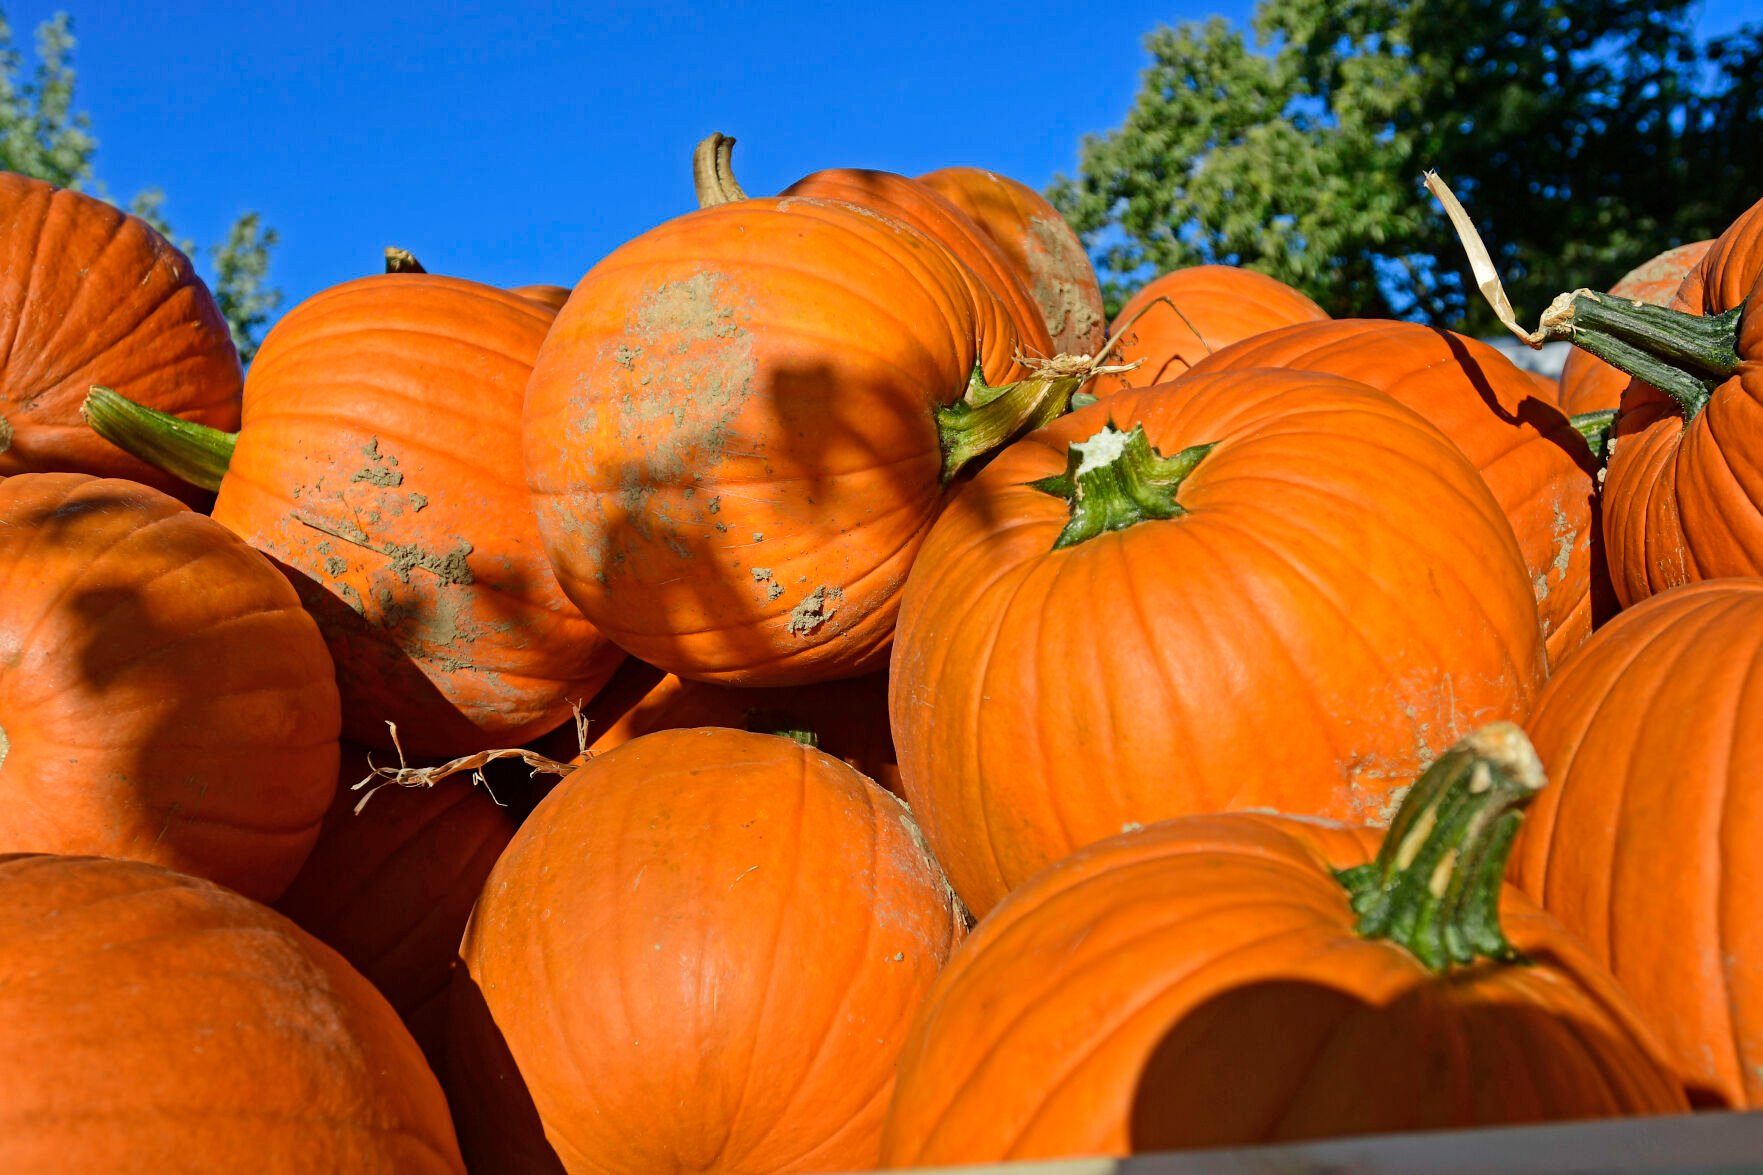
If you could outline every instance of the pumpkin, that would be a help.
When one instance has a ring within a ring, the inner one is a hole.
[[[326,637],[337,666],[347,739],[389,749],[388,723],[396,723],[404,748],[416,756],[448,756],[534,737],[568,720],[572,701],[593,696],[623,655],[571,606],[548,567],[527,496],[520,456],[520,411],[528,376],[553,314],[512,293],[451,277],[406,272],[358,278],[318,293],[289,312],[267,335],[246,380],[244,425],[237,435],[180,436],[115,396],[94,392],[87,415],[120,443],[175,451],[218,489],[213,517],[281,563]]]
[[[1574,349],[1568,355],[1560,375],[1558,399],[1563,411],[1571,415],[1616,409],[1630,376],[1586,351]],[[1610,296],[1668,306],[1687,272],[1697,264],[1714,242],[1707,240],[1679,246],[1663,252],[1630,271],[1609,290]]]
[[[253,898],[269,901],[283,891],[310,851],[334,791],[338,757],[339,701],[331,662],[316,626],[285,579],[269,561],[215,521],[138,482],[67,474],[18,474],[0,480],[0,852],[95,854],[147,861],[213,879]]]
[[[1518,728],[1496,723],[1439,759],[1412,791],[1380,848],[1367,830],[1253,813],[1187,817],[1111,838],[1073,855],[1022,886],[982,922],[933,985],[904,1051],[883,1141],[887,1166],[922,1166],[1258,1144],[1316,1138],[1685,1111],[1688,1107],[1654,1036],[1613,979],[1561,926],[1500,880],[1512,829],[1543,774]]]
[[[807,686],[745,689],[687,680],[631,658],[582,711],[587,754],[600,754],[653,731],[686,727],[722,726],[762,733],[798,735],[894,792],[899,792],[898,768],[888,721],[886,673]],[[535,741],[532,746],[547,757],[569,761],[582,749],[576,727],[571,725]]]
[[[1091,262],[1078,237],[1060,214],[1044,197],[1019,181],[978,167],[955,166],[939,169],[916,177],[919,183],[934,190],[960,209],[999,247],[1038,304],[1057,353],[1096,355],[1105,341],[1107,322],[1101,293]]]
[[[515,287],[510,287],[509,292],[528,299],[555,312],[560,310],[572,292],[568,287],[546,284],[538,284]]]
[[[100,439],[81,423],[80,407],[93,382],[124,388],[133,398],[179,417],[224,430],[238,427],[242,371],[227,323],[188,259],[143,220],[95,198],[14,173],[0,171],[0,335],[9,341],[0,375],[0,477],[23,472],[76,472],[141,481],[198,504],[208,496]]]
[[[1194,373],[1276,367],[1325,372],[1353,379],[1386,392],[1439,427],[1481,473],[1514,530],[1530,576],[1551,664],[1557,663],[1589,635],[1592,625],[1590,586],[1596,460],[1572,424],[1518,367],[1489,345],[1447,331],[1409,323],[1369,320],[1335,320],[1277,328],[1222,349],[1195,364]]]
[[[1104,397],[1125,389],[1154,386],[1173,380],[1208,355],[1233,343],[1279,327],[1328,320],[1328,314],[1300,292],[1266,275],[1229,265],[1204,265],[1170,271],[1145,285],[1119,310],[1111,329],[1111,363],[1138,365],[1132,369],[1100,376],[1089,390]]]
[[[1017,364],[1009,315],[995,297],[974,298],[971,276],[940,246],[904,224],[835,200],[743,199],[688,213],[628,241],[589,271],[557,318],[528,383],[525,411],[526,467],[540,532],[563,589],[589,619],[630,654],[682,677],[745,686],[791,685],[860,675],[883,667],[906,571],[958,472],[1011,437],[1061,412],[1082,377],[1033,375]]]
[[[462,944],[449,1033],[449,1082],[463,1143],[474,1170],[538,1169],[548,1145],[566,1171],[768,1172],[854,1170],[874,1167],[895,1063],[910,1017],[965,927],[941,874],[901,802],[831,757],[779,736],[707,728],[657,732],[591,758],[535,808],[489,876]]]
[[[1053,343],[1044,318],[1029,288],[1002,248],[956,205],[932,188],[899,174],[870,169],[824,169],[807,175],[784,190],[779,196],[842,201],[898,220],[944,247],[963,266],[962,277],[976,303],[995,296],[1004,306],[1013,325],[1017,349],[1031,356],[1046,357],[1053,353]],[[715,133],[699,143],[694,158],[694,177],[701,208],[747,198],[732,172],[731,156],[734,139]]]
[[[98,858],[0,855],[0,1036],[9,1060],[0,1069],[0,1169],[27,1171],[464,1172],[441,1088],[409,1035],[380,995],[336,954],[272,911],[219,886],[150,865]]]
[[[383,993],[437,1070],[443,1062],[448,987],[467,918],[489,871],[515,831],[516,818],[487,790],[462,777],[443,780],[432,787],[382,786],[370,792],[355,787],[371,775],[366,749],[349,745],[343,749],[337,792],[310,856],[275,908],[335,950]]]
[[[1336,376],[1260,369],[1189,377],[1176,386],[1123,393],[1073,413],[1005,450],[944,510],[912,571],[890,668],[890,710],[904,792],[958,893],[979,914],[1052,861],[1130,825],[1193,813],[1250,808],[1385,824],[1402,789],[1429,760],[1485,720],[1525,716],[1545,670],[1535,603],[1511,529],[1480,477],[1445,436],[1383,393]]]
[[[1614,618],[1548,683],[1531,721],[1532,734],[1552,779],[1514,852],[1512,878],[1609,965],[1665,1038],[1696,1104],[1763,1108],[1763,907],[1748,847],[1763,836],[1763,700],[1756,668],[1763,662],[1763,581],[1735,579],[1692,585],[1644,601]]]

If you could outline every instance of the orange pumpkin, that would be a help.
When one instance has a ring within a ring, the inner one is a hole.
[[[679,217],[626,243],[583,277],[545,342],[526,392],[526,466],[541,534],[563,588],[586,616],[629,653],[683,677],[746,686],[797,684],[860,675],[883,665],[906,572],[957,471],[1007,438],[1062,411],[1078,379],[1033,377],[1017,364],[1009,314],[994,296],[974,297],[971,275],[939,245],[900,222],[839,202],[795,198],[727,202]]]
[[[20,474],[0,479],[0,850],[102,855],[147,861],[207,877],[263,901],[279,896],[307,857],[334,791],[338,757],[339,694],[320,633],[285,579],[265,557],[213,520],[140,483],[74,474]]]
[[[1440,428],[1481,473],[1514,530],[1531,579],[1551,664],[1557,663],[1587,638],[1592,630],[1591,578],[1595,458],[1569,420],[1540,392],[1531,377],[1487,344],[1442,330],[1409,323],[1368,320],[1333,320],[1274,329],[1218,351],[1195,364],[1194,373],[1273,367],[1326,372],[1359,381],[1387,393]]]
[[[0,1033],[9,1057],[0,1070],[0,1169],[11,1171],[182,1171],[462,1173],[464,1169],[440,1087],[413,1041],[378,992],[329,949],[277,914],[219,886],[149,865],[96,858],[0,855]]]
[[[1486,719],[1524,717],[1544,677],[1536,606],[1510,527],[1480,477],[1444,435],[1384,394],[1336,376],[1258,369],[1190,377],[1171,387],[1123,393],[1069,415],[1002,452],[944,511],[914,567],[900,619],[890,677],[890,708],[904,792],[952,882],[968,906],[981,914],[1043,866],[1125,826],[1199,812],[1252,808],[1373,823],[1387,822],[1402,788],[1430,759]]]
[[[181,418],[225,430],[238,427],[242,371],[227,323],[188,259],[143,220],[95,198],[14,173],[0,171],[0,336],[8,340],[5,361],[0,367],[0,477],[23,472],[77,472],[142,481],[193,503],[206,503],[205,493],[104,442],[81,422],[80,407],[94,382],[124,388],[133,398]]]
[[[1530,724],[1536,745],[1555,783],[1542,796],[1514,852],[1512,879],[1585,942],[1614,972],[1663,1035],[1694,1101],[1702,1105],[1763,1109],[1763,891],[1748,848],[1763,838],[1763,707],[1757,668],[1763,661],[1763,580],[1731,579],[1676,589],[1638,604],[1612,620],[1548,683]]]
[[[372,793],[354,788],[370,774],[369,757],[362,747],[344,747],[336,797],[306,863],[275,907],[317,938],[333,948],[384,994],[433,1065],[442,1065],[448,988],[463,930],[486,876],[515,831],[516,818],[485,789],[462,777],[443,780],[431,787],[382,786]]]
[[[95,392],[87,415],[121,443],[176,449],[195,464],[206,455],[217,496],[213,516],[281,564],[322,629],[336,663],[347,739],[389,749],[388,721],[412,755],[441,757],[529,739],[568,721],[572,701],[591,697],[624,656],[568,603],[546,561],[525,486],[520,454],[520,409],[531,369],[553,312],[507,291],[451,277],[405,272],[360,278],[322,291],[286,314],[267,335],[246,380],[244,425],[237,436],[178,437],[115,398]]]
[[[589,760],[539,804],[496,865],[471,918],[453,993],[448,1082],[467,1155],[476,1170],[528,1170],[559,1162],[568,1171],[766,1172],[856,1170],[874,1166],[895,1063],[909,1019],[965,927],[945,882],[900,802],[831,757],[776,736],[709,728],[653,733]]]
[[[1123,389],[1148,387],[1171,381],[1213,353],[1233,343],[1282,326],[1328,320],[1328,314],[1300,292],[1262,273],[1227,265],[1204,265],[1175,270],[1151,281],[1124,305],[1112,324],[1111,337],[1118,341],[1109,356],[1110,363],[1139,364],[1132,370],[1100,376],[1088,390],[1105,397]]]
[[[509,292],[528,299],[555,312],[560,310],[572,292],[568,287],[545,284],[510,287]]]
[[[1575,349],[1568,356],[1560,376],[1558,398],[1563,411],[1570,415],[1616,409],[1630,376],[1586,351]],[[1629,272],[1608,291],[1614,297],[1668,306],[1687,273],[1697,264],[1714,243],[1708,240],[1675,247],[1657,255]]]
[[[982,168],[958,166],[939,169],[917,177],[918,182],[936,191],[965,213],[1002,251],[1039,306],[1057,353],[1097,355],[1105,341],[1107,324],[1101,291],[1089,258],[1076,234],[1045,197],[1018,181]]]
[[[1152,826],[1088,847],[1026,883],[983,921],[933,985],[904,1052],[883,1142],[887,1166],[925,1166],[1245,1145],[1325,1137],[1684,1111],[1688,1107],[1655,1038],[1610,975],[1558,924],[1500,881],[1519,809],[1544,778],[1517,728],[1494,726],[1442,757],[1411,792],[1380,851],[1368,831],[1268,815],[1193,816]]]

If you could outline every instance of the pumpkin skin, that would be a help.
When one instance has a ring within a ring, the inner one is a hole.
[[[96,858],[0,855],[0,1034],[10,1058],[0,1070],[0,1166],[7,1170],[104,1171],[130,1170],[464,1172],[440,1086],[385,1000],[336,954],[273,912],[219,886],[145,864]]]
[[[336,797],[305,865],[276,904],[279,911],[339,953],[383,993],[437,1071],[443,1065],[447,994],[461,936],[483,882],[515,831],[517,819],[486,790],[464,776],[444,779],[429,787],[382,786],[356,811],[368,791],[353,789],[371,773],[367,750],[348,745],[343,751]]]
[[[591,697],[623,658],[570,604],[550,573],[525,491],[520,452],[520,409],[527,377],[552,318],[551,311],[503,290],[447,276],[401,273],[360,278],[323,291],[290,311],[267,335],[247,379],[243,428],[214,505],[214,517],[282,564],[323,631],[337,666],[347,739],[389,750],[388,721],[396,723],[404,749],[418,757],[443,757],[523,741],[568,721],[572,700]]]
[[[1737,849],[1763,838],[1763,702],[1755,669],[1763,656],[1763,581],[1734,579],[1693,585],[1647,600],[1617,616],[1549,683],[1529,726],[1553,783],[1539,798],[1514,850],[1510,877],[1578,936],[1612,970],[1663,1035],[1695,1103],[1740,1108],[1763,1108],[1763,900],[1751,854]]]
[[[1110,333],[1120,341],[1109,357],[1111,363],[1140,363],[1134,370],[1099,376],[1088,390],[1103,398],[1125,389],[1148,387],[1172,381],[1210,354],[1236,342],[1279,327],[1328,320],[1327,312],[1296,290],[1262,273],[1227,265],[1204,265],[1174,270],[1151,281],[1120,309]],[[1167,297],[1182,313],[1155,301]]]
[[[1169,821],[1092,845],[1026,883],[984,920],[936,980],[905,1051],[884,1137],[884,1164],[895,1167],[1083,1156],[1686,1110],[1655,1041],[1614,980],[1553,920],[1507,886],[1501,903],[1507,936],[1535,965],[1485,965],[1437,977],[1400,946],[1359,938],[1346,892],[1329,871],[1368,862],[1377,844],[1365,830],[1251,814],[1230,814]]]
[[[1736,373],[1719,385],[1704,408],[1687,425],[1678,404],[1653,386],[1633,380],[1623,397],[1603,492],[1604,532],[1612,584],[1624,608],[1671,587],[1707,579],[1763,574],[1763,489],[1757,464],[1763,451],[1754,438],[1763,392],[1763,300],[1751,296],[1763,277],[1763,201],[1737,219],[1687,275],[1671,306],[1702,316],[1715,316],[1750,301],[1738,324],[1736,347],[1741,362]]]
[[[843,201],[898,219],[945,248],[970,271],[973,296],[977,303],[989,292],[1007,307],[1021,351],[1032,356],[1049,357],[1054,351],[1053,341],[1038,302],[1002,248],[969,216],[939,192],[905,176],[883,171],[862,169],[824,169],[808,175],[784,190],[779,196]]]
[[[133,858],[204,876],[262,901],[279,896],[305,860],[334,791],[338,759],[339,702],[331,663],[315,625],[284,578],[268,560],[211,519],[140,483],[74,474],[19,474],[0,480],[0,852],[48,852]]]
[[[939,169],[917,177],[918,182],[938,192],[973,220],[988,237],[998,245],[1039,306],[1056,351],[1068,354],[1097,355],[1105,341],[1107,324],[1102,295],[1090,260],[1076,234],[1052,205],[1036,191],[1013,179],[982,168],[959,166]]]
[[[1065,417],[1003,451],[944,511],[916,563],[902,609],[890,673],[890,711],[904,793],[958,894],[977,915],[1049,863],[1129,825],[1201,812],[1251,808],[1380,824],[1421,765],[1481,722],[1525,716],[1545,674],[1534,599],[1509,526],[1482,480],[1444,436],[1411,411],[1366,386],[1319,373],[1264,370],[1192,376],[1175,386],[1122,393]],[[1108,419],[1141,423],[1161,453],[1217,442],[1179,489],[1184,517],[1142,523],[1055,551],[1069,512],[1065,501],[1027,484],[1065,469],[1067,445],[1094,435]]]
[[[80,408],[92,384],[111,385],[140,402],[189,420],[228,430],[238,427],[242,370],[226,321],[188,259],[144,221],[95,198],[13,173],[0,171],[0,336],[10,341],[0,379],[0,477],[26,472],[77,472],[142,481],[193,504],[206,504],[208,496],[105,442],[82,423]]]
[[[1569,353],[1560,376],[1558,398],[1563,411],[1570,415],[1616,408],[1631,377],[1586,351],[1575,349]],[[1714,243],[1710,240],[1682,245],[1663,252],[1630,271],[1609,290],[1610,295],[1660,305],[1669,305],[1688,271],[1697,264]]]
[[[535,302],[554,312],[560,310],[572,292],[568,287],[546,284],[538,284],[510,288],[510,292]]]
[[[540,531],[562,587],[587,617],[630,654],[684,677],[744,686],[789,685],[861,675],[884,666],[905,573],[945,497],[936,410],[963,397],[976,361],[993,386],[1021,378],[1008,312],[995,297],[972,300],[972,276],[935,243],[901,223],[839,202],[792,198],[740,200],[686,214],[626,243],[584,276],[547,338],[528,386],[525,410],[526,466]]]
[[[1426,418],[1452,439],[1483,477],[1512,526],[1530,576],[1551,664],[1557,663],[1587,638],[1592,630],[1591,577],[1596,461],[1568,419],[1538,392],[1535,381],[1496,350],[1476,340],[1417,324],[1371,320],[1334,320],[1275,329],[1220,350],[1195,364],[1194,373],[1272,367],[1326,372],[1362,382],[1388,394]]]
[[[831,757],[776,736],[705,727],[652,733],[592,759],[558,785],[525,822],[485,885],[462,947],[449,1036],[451,1094],[466,1152],[475,1169],[533,1169],[543,1144],[514,1128],[521,1119],[498,1100],[522,1085],[562,1168],[572,1172],[676,1170],[742,1172],[859,1170],[875,1166],[882,1118],[907,1022],[965,928],[945,882],[900,802]],[[512,1075],[493,1061],[498,1054],[519,1067]]]

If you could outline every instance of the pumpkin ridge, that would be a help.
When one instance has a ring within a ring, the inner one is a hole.
[[[28,235],[34,242],[31,251],[31,266],[25,271],[21,297],[15,305],[21,307],[31,303],[36,289],[36,274],[44,251],[40,246],[54,193],[51,189],[47,199],[37,199],[35,193],[24,201],[24,208],[39,210],[33,226],[27,226],[21,231],[9,227],[9,232],[16,231],[21,239]],[[25,314],[19,313],[13,319],[3,347],[0,351],[0,371],[11,366],[19,337],[24,327]],[[18,407],[29,408],[31,404],[21,403]]]

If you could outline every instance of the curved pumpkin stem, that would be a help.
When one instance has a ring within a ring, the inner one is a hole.
[[[732,168],[732,150],[736,140],[719,132],[714,132],[696,145],[693,158],[693,172],[696,195],[700,207],[705,208],[720,204],[745,200],[747,195],[735,178]]]
[[[1572,415],[1568,421],[1585,439],[1594,457],[1601,462],[1607,458],[1610,437],[1617,425],[1618,409],[1599,409]]]
[[[1148,521],[1173,519],[1187,513],[1174,496],[1193,469],[1215,446],[1215,442],[1192,446],[1166,458],[1151,446],[1141,423],[1129,433],[1121,432],[1110,419],[1099,433],[1069,446],[1066,472],[1030,483],[1031,488],[1065,499],[1070,504],[1070,520],[1055,541],[1054,550],[1076,545],[1108,531],[1119,530]]]
[[[385,273],[390,274],[414,273],[418,274],[427,273],[426,269],[414,255],[407,250],[389,246],[384,249],[385,261]]]
[[[136,403],[106,387],[93,385],[81,409],[82,419],[105,440],[143,461],[190,484],[211,491],[217,491],[228,469],[238,435],[190,421]]]
[[[1350,895],[1362,938],[1387,939],[1405,948],[1430,970],[1438,973],[1483,957],[1505,961],[1518,958],[1499,924],[1499,903],[1507,859],[1527,805],[1547,782],[1545,771],[1525,733],[1512,722],[1494,722],[1473,733],[1443,755],[1415,783],[1399,809],[1374,862],[1335,874]]]

